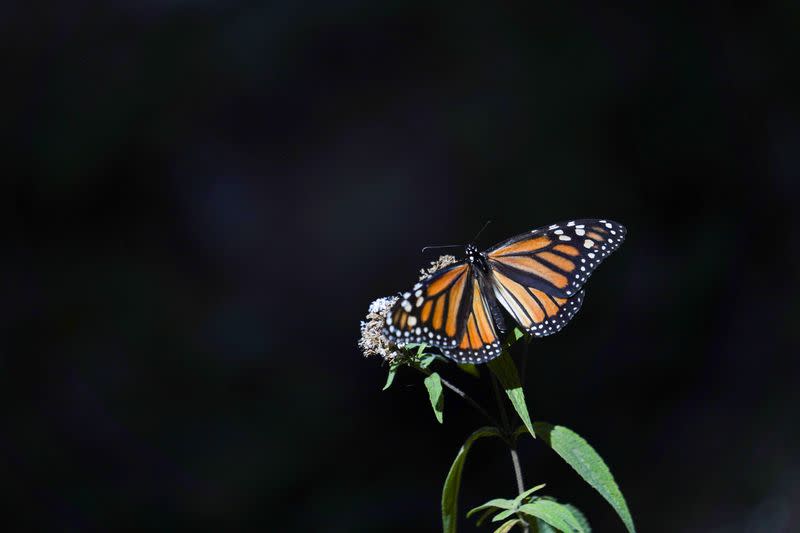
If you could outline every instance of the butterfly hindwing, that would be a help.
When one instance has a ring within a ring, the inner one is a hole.
[[[388,314],[384,334],[395,343],[424,343],[438,348],[448,357],[462,363],[475,363],[484,362],[500,354],[500,348],[496,330],[492,317],[491,306],[483,278],[471,264],[460,263],[435,273],[431,277],[416,284],[410,292],[403,293]]]
[[[561,298],[550,295],[536,288],[523,285],[501,273],[495,272],[493,280],[494,293],[497,299],[525,332],[538,337],[543,337],[557,332],[567,324],[581,307],[586,292],[581,290],[570,298]]]
[[[612,221],[593,219],[583,219],[556,224],[514,237],[495,246],[484,254],[493,272],[501,274],[527,287],[536,289],[556,298],[568,299],[579,293],[589,276],[606,257],[618,248],[625,238],[626,230],[622,225]]]

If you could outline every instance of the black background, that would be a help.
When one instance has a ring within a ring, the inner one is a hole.
[[[434,5],[351,0],[339,2],[80,2],[2,7],[7,183],[2,287],[4,428],[1,445],[12,517],[47,530],[95,531],[118,527],[176,529],[248,528],[269,531],[436,531],[441,483],[463,439],[482,422],[454,396],[446,396],[444,426],[435,423],[421,379],[402,372],[389,392],[381,392],[387,368],[357,351],[359,323],[372,299],[409,288],[431,257],[418,252],[423,245],[467,242],[489,218],[480,247],[538,226],[578,217],[613,218],[629,227],[629,239],[591,279],[582,312],[561,334],[533,342],[527,372],[529,405],[534,418],[567,425],[586,437],[610,464],[641,531],[795,531],[800,522],[797,325],[797,216],[800,127],[796,79],[800,10],[791,2],[764,3],[756,10],[693,2],[602,7],[590,2],[548,7],[521,2]],[[546,482],[548,493],[582,508],[598,532],[622,530],[608,505],[541,443],[525,440],[521,450],[527,484]],[[480,441],[466,463],[461,511],[490,498],[515,494],[511,463],[500,442]],[[442,371],[487,402],[486,385],[445,367]]]

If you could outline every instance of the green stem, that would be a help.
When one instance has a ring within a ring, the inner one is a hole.
[[[524,483],[518,453],[515,447],[511,447],[510,450],[513,465],[518,489],[518,494],[524,492]]]
[[[516,449],[516,443],[503,400],[500,391],[500,386],[496,377],[492,374],[492,382],[495,395],[504,425],[503,431],[508,437],[506,441],[509,447],[518,493],[519,494],[524,493],[524,482],[518,453]],[[526,520],[520,514],[520,518],[523,522],[523,532],[529,533],[529,526]]]

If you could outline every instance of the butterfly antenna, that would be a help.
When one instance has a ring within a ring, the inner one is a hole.
[[[423,253],[430,249],[451,248],[455,247],[459,248],[463,247],[463,245],[459,245],[453,244],[455,245],[447,245],[427,246],[422,248],[422,253]]]
[[[473,239],[472,242],[478,241],[477,240],[480,235],[492,221],[491,220],[487,220],[483,227],[481,229],[476,235]]]

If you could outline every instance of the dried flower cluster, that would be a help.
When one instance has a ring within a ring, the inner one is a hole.
[[[456,258],[451,255],[442,255],[435,261],[431,261],[431,266],[427,269],[420,269],[420,276],[419,280],[422,281],[432,276],[436,272],[456,262]]]
[[[403,354],[401,350],[402,346],[398,346],[390,342],[383,334],[387,316],[392,307],[398,300],[397,296],[379,298],[371,303],[365,320],[360,322],[361,337],[358,342],[359,348],[365,357],[377,355],[387,362],[392,362]],[[430,267],[426,269],[421,269],[420,281],[427,279],[437,271],[456,262],[455,256],[450,255],[443,255],[431,263]]]
[[[365,321],[360,321],[361,337],[357,343],[365,358],[374,355],[378,355],[386,361],[391,362],[401,354],[397,346],[391,343],[383,334],[382,330],[385,325],[388,313],[399,297],[382,297],[371,303]]]

